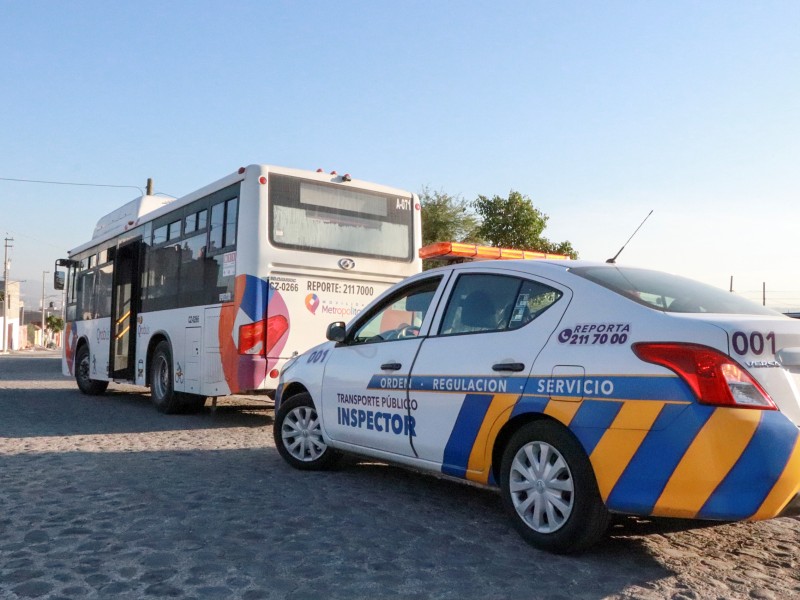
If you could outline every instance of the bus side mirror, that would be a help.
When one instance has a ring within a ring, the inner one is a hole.
[[[53,285],[55,290],[63,290],[65,287],[65,271],[54,271],[54,281]]]
[[[346,338],[346,334],[345,323],[341,321],[330,324],[327,329],[326,336],[329,341],[339,342],[343,342]]]

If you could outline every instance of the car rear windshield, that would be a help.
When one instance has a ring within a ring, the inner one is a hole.
[[[613,266],[572,267],[571,272],[648,307],[668,312],[685,313],[706,313],[768,315],[780,314],[734,294],[700,282],[666,273],[644,269]]]

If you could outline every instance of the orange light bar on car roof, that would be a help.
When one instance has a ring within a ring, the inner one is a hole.
[[[480,260],[503,259],[570,259],[565,255],[534,251],[503,248],[456,242],[438,242],[422,247],[419,251],[420,259],[439,259],[443,260],[466,259]]]

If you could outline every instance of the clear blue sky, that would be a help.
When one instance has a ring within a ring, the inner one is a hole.
[[[347,171],[357,177],[419,192],[423,186],[468,198],[521,191],[551,218],[545,234],[556,242],[568,238],[583,258],[603,260],[614,254],[652,208],[654,212],[619,261],[683,274],[726,288],[733,274],[735,289],[759,300],[762,281],[767,283],[769,305],[800,307],[800,247],[796,232],[800,219],[800,2],[493,2],[365,1],[360,2],[0,1],[0,177],[141,186],[152,176],[156,191],[181,196],[253,162]],[[43,272],[69,249],[88,240],[97,218],[137,195],[136,190],[39,185],[0,181],[0,234],[13,238],[11,278],[24,280],[26,306],[38,308]]]

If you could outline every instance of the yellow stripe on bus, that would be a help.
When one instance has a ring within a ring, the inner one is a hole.
[[[773,518],[779,514],[790,500],[800,493],[800,483],[796,474],[800,472],[800,436],[797,437],[794,448],[780,477],[756,513],[750,517],[752,521]]]
[[[653,515],[688,518],[694,518],[743,453],[755,432],[761,418],[761,411],[725,408],[717,408],[696,436],[673,472],[653,510]]]
[[[609,428],[604,434],[592,452],[590,458],[595,474],[602,499],[606,501],[620,477],[637,451],[664,406],[665,402],[649,401],[625,401],[619,412]]]

